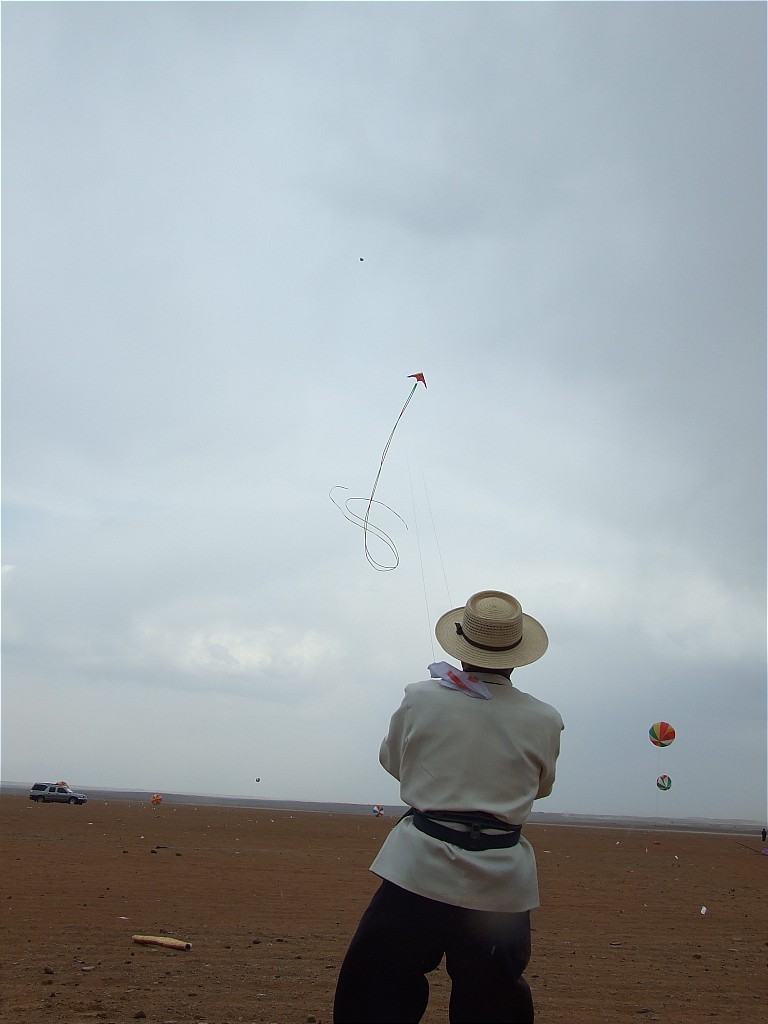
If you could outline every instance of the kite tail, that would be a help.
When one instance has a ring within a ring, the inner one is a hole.
[[[423,372],[409,375],[415,382],[399,413],[381,454],[380,462],[363,517],[359,516],[351,510],[350,503],[354,501],[366,501],[366,498],[348,497],[341,506],[333,497],[333,492],[337,489],[347,489],[338,485],[329,491],[329,497],[348,521],[363,529],[365,556],[370,565],[379,571],[391,571],[399,565],[399,554],[393,540],[382,529],[369,522],[373,505],[379,505],[391,512],[400,520],[407,529],[407,524],[392,508],[375,499],[375,495],[389,449],[398,426],[420,383],[427,387]],[[392,556],[393,564],[385,564],[374,558],[369,547],[369,533],[384,544]]]
[[[408,529],[407,524],[395,510],[381,501],[368,502],[368,507],[365,518],[356,515],[350,508],[350,503],[356,501],[365,501],[369,500],[361,497],[348,497],[342,505],[334,498],[333,493],[336,489],[345,490],[349,489],[337,484],[329,493],[332,502],[343,514],[345,519],[364,530],[366,534],[370,533],[385,545],[392,555],[393,564],[385,564],[377,561],[369,551],[366,540],[365,552],[368,562],[379,571],[391,571],[399,565],[399,553],[393,540],[385,531],[367,520],[371,505],[378,505],[390,512]]]
[[[365,555],[370,564],[377,568],[383,567],[373,559],[368,546],[368,532],[371,528],[369,521],[371,508],[374,503],[374,498],[387,454],[396,430],[420,382],[416,380],[397,418],[383,449],[378,470],[372,488],[363,522]],[[399,556],[390,539],[386,538],[396,560],[395,568],[399,561]],[[373,528],[376,537],[375,528]]]

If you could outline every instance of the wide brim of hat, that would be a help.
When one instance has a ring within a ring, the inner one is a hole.
[[[517,647],[496,653],[479,649],[470,644],[456,632],[456,623],[462,621],[464,606],[450,610],[439,618],[435,627],[435,635],[441,647],[450,655],[465,663],[479,667],[492,668],[515,668],[531,664],[543,656],[548,646],[548,638],[543,626],[530,615],[523,613],[523,628],[522,639]]]

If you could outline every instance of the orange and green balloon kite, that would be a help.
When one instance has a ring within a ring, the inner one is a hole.
[[[675,739],[676,733],[674,727],[666,722],[661,721],[653,724],[649,730],[649,738],[652,744],[658,747],[665,747],[670,745]]]

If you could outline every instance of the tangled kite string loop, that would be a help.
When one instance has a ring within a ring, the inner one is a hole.
[[[358,516],[350,509],[350,503],[357,501],[366,501],[361,497],[348,497],[341,506],[332,495],[335,490],[348,490],[338,485],[331,489],[328,496],[348,521],[363,529],[365,557],[369,564],[378,571],[393,571],[400,563],[399,553],[393,540],[383,529],[371,523],[370,518],[372,507],[378,505],[385,508],[399,519],[407,529],[407,525],[400,515],[387,505],[375,499],[375,495],[386,457],[397,427],[414,395],[419,382],[426,386],[426,381],[422,372],[409,375],[415,382],[400,412],[388,437],[381,456],[380,463],[373,485],[364,516]],[[369,533],[382,542],[392,555],[393,564],[384,563],[377,560],[372,554],[369,547]]]
[[[390,507],[377,500],[372,501],[364,497],[349,497],[345,499],[342,506],[334,497],[334,492],[338,490],[349,490],[337,484],[329,493],[331,500],[342,513],[347,520],[365,531],[365,552],[366,558],[370,565],[378,571],[392,571],[400,564],[399,552],[392,538],[381,528],[370,522],[369,517],[372,505],[378,505],[395,515],[407,529],[407,525],[400,515]],[[371,554],[368,543],[368,534],[373,535],[389,549],[393,560],[393,564],[387,564],[380,562]],[[352,511],[349,505],[354,502],[367,502],[365,517],[359,516]]]

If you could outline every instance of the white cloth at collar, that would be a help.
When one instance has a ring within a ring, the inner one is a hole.
[[[442,686],[460,691],[469,697],[491,700],[492,696],[485,682],[471,673],[458,670],[447,662],[431,663],[428,668],[431,678],[438,678]]]

